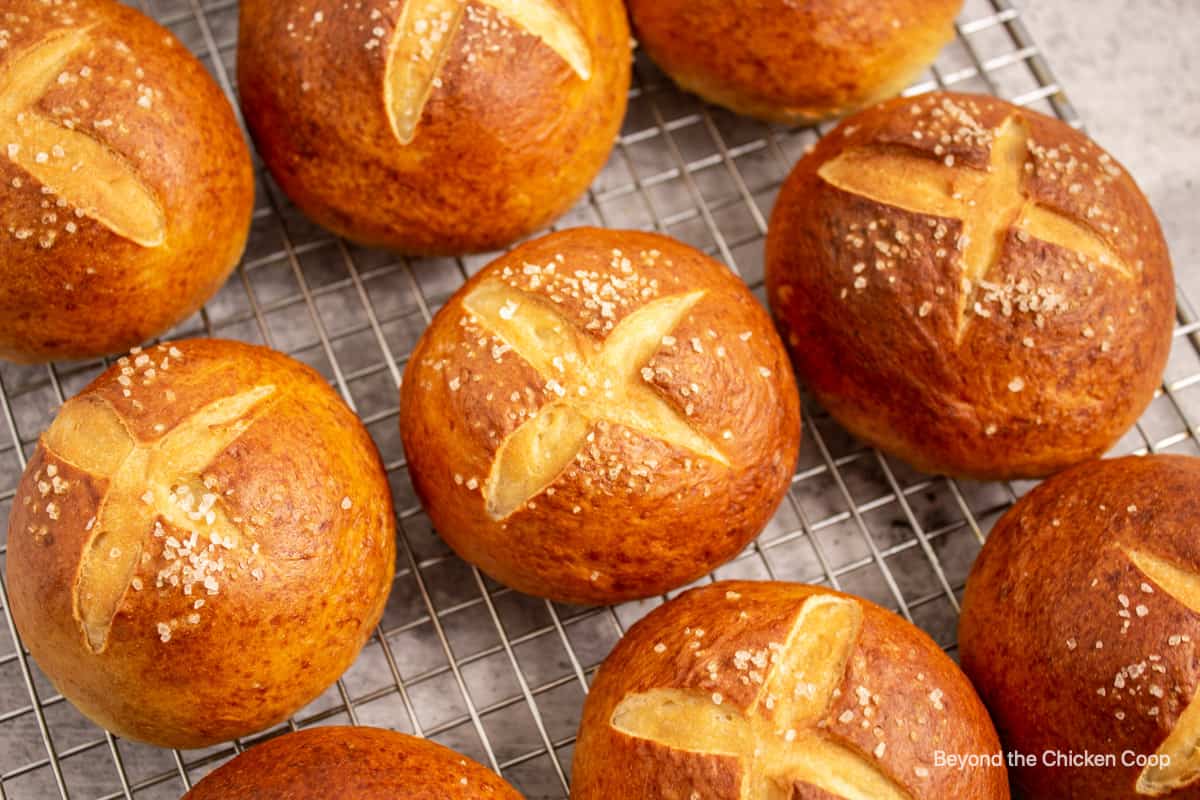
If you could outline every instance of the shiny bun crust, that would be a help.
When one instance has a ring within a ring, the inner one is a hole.
[[[954,35],[953,22],[962,6],[962,0],[789,0],[627,0],[638,40],[658,65],[682,87],[711,102],[752,117],[784,123],[810,123],[841,115],[898,94],[926,68]]]
[[[709,800],[766,800],[777,797],[827,799],[856,797],[883,800],[1008,800],[1007,780],[1003,766],[938,766],[937,752],[999,757],[1001,747],[986,712],[965,676],[930,638],[906,621],[865,600],[818,587],[774,582],[720,582],[687,592],[650,613],[630,629],[602,666],[587,697],[574,756],[572,800],[660,800],[701,796]]]
[[[519,800],[522,796],[495,773],[447,748],[426,740],[378,728],[336,726],[311,728],[272,739],[254,747],[209,774],[186,795],[184,800],[322,800],[334,797],[347,800]]]
[[[426,0],[348,5],[339,0],[282,3],[275,0],[245,0],[241,5],[238,69],[242,105],[262,157],[281,187],[301,209],[320,224],[350,239],[413,254],[458,254],[498,249],[545,226],[576,202],[607,159],[624,114],[631,70],[628,22],[621,0]]]
[[[1090,462],[1055,476],[1025,496],[997,522],[967,581],[959,633],[961,662],[989,708],[1007,748],[1040,756],[1037,765],[1022,765],[1011,773],[1030,800],[1069,798],[1111,800],[1156,797],[1190,800],[1200,797],[1200,705],[1195,700],[1200,684],[1195,651],[1200,639],[1200,509],[1200,458],[1162,455]],[[1046,763],[1040,753],[1089,753],[1116,759],[1113,765]],[[1156,767],[1122,759],[1170,755],[1170,766]]]
[[[767,243],[767,291],[801,377],[822,405],[853,434],[925,471],[987,479],[1042,476],[1104,453],[1135,421],[1153,397],[1169,352],[1174,308],[1173,276],[1165,243],[1153,211],[1129,174],[1085,135],[1059,121],[990,97],[938,93],[887,102],[844,121],[803,158],[785,184],[774,211]]]
[[[157,335],[194,313],[222,284],[243,253],[254,203],[254,182],[249,153],[228,101],[203,67],[170,32],[142,14],[112,0],[78,0],[50,3],[37,0],[8,0],[0,20],[6,46],[0,50],[0,288],[0,358],[25,362],[83,358],[122,351]]]
[[[258,347],[218,340],[192,340],[146,349],[123,358],[63,407],[32,455],[11,507],[6,571],[12,615],[26,647],[55,687],[85,715],[118,735],[169,747],[196,748],[240,737],[276,724],[317,696],[351,664],[382,614],[394,567],[394,522],[388,486],[376,451],[362,425],[318,374],[286,356]]]
[[[415,349],[404,375],[400,421],[412,482],[438,532],[460,555],[503,583],[524,592],[574,603],[606,603],[653,595],[692,581],[738,553],[766,525],[789,485],[799,444],[799,401],[787,357],[766,313],[738,278],[704,254],[667,237],[634,232],[579,228],[532,241],[486,266],[445,304]]]

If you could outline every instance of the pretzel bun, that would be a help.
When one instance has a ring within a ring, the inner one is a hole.
[[[1135,421],[1153,397],[1169,352],[1174,310],[1173,278],[1166,245],[1153,211],[1131,177],[1097,145],[1064,123],[990,97],[935,93],[883,104],[844,121],[800,161],[785,184],[773,214],[767,245],[767,292],[802,378],[824,407],[852,433],[926,471],[991,480],[1042,476],[1104,453]]]
[[[800,427],[797,392],[784,350],[766,313],[739,279],[708,256],[667,237],[635,232],[580,228],[537,239],[492,262],[461,288],[439,312],[410,357],[402,387],[400,426],[414,487],[439,533],[460,555],[503,583],[524,592],[572,603],[607,603],[653,595],[692,581],[738,553],[767,523],[788,487],[798,450]]]
[[[1006,772],[1000,762],[1000,744],[986,712],[964,675],[927,635],[897,616],[865,600],[819,587],[776,582],[720,582],[689,591],[660,607],[632,627],[602,665],[586,700],[574,758],[572,800],[661,800],[701,796],[707,800],[767,800],[771,798],[906,800],[1007,800]],[[938,766],[937,753],[986,755],[988,762],[972,767]]]
[[[284,191],[313,220],[347,238],[412,254],[458,254],[498,249],[545,226],[573,205],[606,161],[624,114],[630,79],[629,28],[620,0],[415,0],[350,4],[337,0],[282,3],[275,0],[242,1],[238,65],[242,106],[262,157]]]
[[[811,123],[841,115],[898,94],[934,60],[943,46],[954,37],[953,21],[963,5],[962,0],[676,0],[627,0],[638,41],[651,57],[678,85],[710,102],[751,117],[785,123]]]
[[[1142,797],[1200,798],[1200,704],[1194,702],[1200,683],[1195,651],[1200,640],[1200,545],[1195,534],[1200,518],[1194,499],[1200,494],[1200,458],[1162,455],[1091,462],[1055,476],[1022,498],[995,526],[967,581],[959,633],[961,662],[992,713],[1007,748],[1039,756],[1035,763],[1019,763],[1012,776],[1032,800],[1071,798],[1126,800]],[[1049,761],[1041,754],[1092,754],[1115,763]]]
[[[376,450],[361,424],[317,373],[287,357],[261,347],[220,340],[191,340],[147,349],[123,358],[65,405],[39,442],[14,496],[8,531],[7,578],[12,615],[26,646],[55,687],[91,720],[121,736],[170,747],[195,748],[239,737],[276,724],[317,696],[351,664],[380,618],[393,575],[394,521],[388,487]]]
[[[312,728],[287,734],[253,747],[209,774],[184,796],[184,800],[322,800],[333,797],[357,800],[521,800],[521,795],[491,770],[447,748],[427,740],[377,728],[334,726]]]
[[[0,48],[0,358],[24,362],[92,357],[125,350],[159,334],[191,315],[221,286],[243,253],[253,208],[254,182],[248,150],[227,100],[205,70],[174,35],[141,13],[111,0],[80,0],[70,3],[6,0],[0,26],[5,47]]]

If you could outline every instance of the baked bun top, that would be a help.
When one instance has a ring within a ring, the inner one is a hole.
[[[109,0],[79,0],[69,3],[11,0],[0,23],[4,45],[0,52],[0,311],[0,356],[22,360],[101,354],[138,343],[194,311],[221,284],[240,256],[250,221],[254,190],[249,154],[227,100],[199,62],[169,31],[135,10]]]
[[[290,800],[324,800],[331,797],[353,800],[519,800],[522,796],[500,777],[478,763],[434,742],[378,728],[334,726],[305,729],[270,740],[251,748],[203,778],[183,800],[250,800],[254,798],[286,798]]]
[[[623,115],[630,77],[629,30],[623,5],[617,0],[425,0],[347,6],[342,0],[279,3],[274,0],[247,0],[241,4],[239,79],[246,116],[264,158],[285,191],[319,223],[357,240],[412,252],[457,254],[498,248],[535,230],[568,208],[604,163]]]
[[[720,582],[688,592],[658,608],[631,628],[602,666],[586,701],[573,771],[577,798],[688,797],[692,789],[713,800],[765,800],[770,797],[859,798],[918,800],[1008,798],[1004,768],[991,766],[964,769],[935,766],[935,753],[999,754],[999,743],[986,713],[965,677],[933,641],[912,625],[868,601],[818,587],[772,582]]]
[[[1154,394],[1169,349],[1174,307],[1173,279],[1166,245],[1153,211],[1129,174],[1084,134],[1059,121],[993,98],[940,92],[885,103],[844,121],[801,160],[787,181],[773,215],[767,250],[769,295],[802,376],[829,410],[854,432],[928,470],[995,478],[1045,474],[1102,452],[1132,424]]]
[[[811,122],[844,114],[898,93],[926,67],[954,35],[953,22],[963,4],[960,0],[661,0],[627,0],[639,42],[680,86],[739,113],[780,122]]]
[[[787,487],[799,442],[799,401],[787,357],[764,310],[737,276],[704,254],[667,237],[637,232],[579,228],[537,239],[498,259],[475,276],[442,308],[413,354],[404,379],[401,422],[414,483],[439,530],[461,553],[511,584],[521,570],[548,582],[539,591],[586,603],[664,590],[663,579],[679,585],[701,575],[716,553],[731,558],[766,522]],[[497,560],[510,561],[514,571],[502,575]],[[524,590],[538,592],[532,577]]]
[[[260,347],[219,340],[193,340],[162,345],[124,357],[64,406],[41,439],[18,488],[10,519],[7,576],[14,618],[27,647],[57,687],[90,718],[121,735],[171,746],[203,746],[249,733],[280,721],[332,683],[355,657],[382,612],[394,567],[394,525],[390,495],[377,452],[361,424],[317,373],[285,356]]]
[[[1063,751],[1171,756],[1171,764],[1158,767],[1119,763],[1110,767],[1041,766],[1015,772],[1020,783],[1038,797],[1128,798],[1138,796],[1196,797],[1200,775],[1200,704],[1194,701],[1200,682],[1195,653],[1200,637],[1200,513],[1194,501],[1200,494],[1200,458],[1158,455],[1091,462],[1054,476],[1021,499],[995,526],[967,582],[960,629],[961,663],[987,703],[1006,742],[1024,752]],[[1192,787],[1173,795],[1171,788]]]

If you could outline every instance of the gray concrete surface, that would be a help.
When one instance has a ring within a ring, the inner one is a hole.
[[[1200,54],[1195,43],[1200,34],[1200,0],[1017,0],[1028,28],[1045,51],[1052,66],[1094,138],[1122,161],[1138,180],[1157,211],[1169,241],[1179,284],[1195,304],[1200,305]]]

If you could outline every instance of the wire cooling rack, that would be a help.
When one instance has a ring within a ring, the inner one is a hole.
[[[590,677],[623,631],[662,599],[600,609],[567,607],[527,597],[499,586],[459,560],[436,537],[411,488],[398,432],[398,386],[406,360],[434,310],[489,257],[409,261],[333,239],[297,212],[260,167],[255,221],[243,265],[215,299],[167,338],[207,335],[264,343],[299,358],[324,374],[363,418],[385,459],[400,521],[398,570],[384,619],[358,660],[333,687],[280,728],[250,739],[200,751],[174,752],[118,739],[93,726],[53,689],[19,642],[4,593],[0,646],[0,798],[176,798],[207,772],[265,735],[312,725],[349,723],[393,728],[435,739],[497,769],[530,799],[566,796],[575,730]],[[924,627],[953,656],[960,592],[971,564],[993,522],[1030,484],[975,483],[923,476],[853,440],[806,398],[802,454],[788,497],[763,535],[713,577],[819,582],[872,599]],[[773,199],[789,168],[822,131],[768,126],[713,109],[678,91],[640,55],[627,119],[614,154],[586,197],[557,227],[590,224],[659,230],[721,258],[762,297],[764,233]],[[968,0],[955,39],[913,92],[943,87],[991,93],[1079,124],[1078,117],[1009,0]],[[0,519],[6,519],[24,462],[65,397],[76,393],[106,365],[100,361],[31,367],[0,364]],[[1119,452],[1196,452],[1200,407],[1200,324],[1191,301],[1181,294],[1172,356],[1164,384],[1146,415],[1115,449]],[[200,56],[222,87],[232,96],[238,11],[235,0],[137,0],[136,5],[168,26]]]

